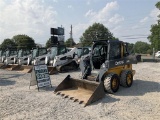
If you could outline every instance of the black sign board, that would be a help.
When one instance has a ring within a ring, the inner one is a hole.
[[[51,34],[54,35],[64,35],[64,28],[60,27],[56,28],[51,28]]]
[[[60,35],[64,35],[64,28],[58,27],[58,29],[57,34]]]
[[[35,65],[33,68],[31,76],[30,86],[38,85],[37,86],[39,91],[39,88],[49,86],[53,86],[51,84],[50,75],[49,74],[47,65]]]
[[[57,35],[57,33],[58,29],[56,28],[51,28],[51,31],[50,31],[52,35]]]
[[[58,44],[58,37],[56,36],[51,36],[51,43],[54,44]]]

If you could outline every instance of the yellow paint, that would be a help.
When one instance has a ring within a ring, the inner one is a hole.
[[[132,70],[132,64],[130,64],[128,65],[119,66],[112,68],[111,67],[108,71],[107,70],[105,74],[107,75],[107,74],[111,73],[115,73],[120,76],[120,75],[123,70],[131,70],[134,76],[135,72],[135,70]]]

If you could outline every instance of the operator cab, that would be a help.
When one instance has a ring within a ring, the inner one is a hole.
[[[32,53],[32,57],[33,59],[39,56],[41,56],[47,54],[47,49],[45,48],[35,48],[37,49],[33,49]]]
[[[12,56],[17,55],[17,50],[15,49],[10,49],[6,51],[6,57],[8,57]]]
[[[93,41],[95,42],[92,48],[92,57],[93,67],[96,69],[100,69],[101,65],[107,60],[110,60],[108,61],[113,60],[120,59],[124,56],[126,56],[120,53],[127,53],[127,52],[126,48],[124,46],[123,49],[121,48],[122,42],[118,40],[100,40],[98,41]],[[124,52],[125,50],[126,52]]]
[[[79,47],[78,46],[77,51],[78,58],[82,58],[80,57],[88,54],[89,54],[90,51],[88,47]]]
[[[1,57],[6,55],[6,51],[4,50],[0,50],[0,57]]]
[[[55,56],[67,53],[67,49],[65,45],[59,45],[51,47],[50,51],[51,57],[51,59],[54,59]]]
[[[18,51],[18,58],[20,58],[28,55],[32,53],[31,52],[30,50],[24,50],[22,49]]]

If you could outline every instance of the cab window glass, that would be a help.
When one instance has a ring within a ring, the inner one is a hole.
[[[59,47],[58,50],[58,54],[60,55],[66,53],[66,47],[62,46],[63,47]]]
[[[120,59],[121,57],[121,45],[118,43],[111,43],[110,54],[110,59]]]

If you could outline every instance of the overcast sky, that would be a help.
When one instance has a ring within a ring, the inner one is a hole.
[[[34,39],[36,43],[45,44],[50,37],[50,27],[58,27],[62,25],[65,29],[65,39],[69,39],[70,27],[72,23],[73,29],[73,37],[76,43],[78,42],[80,37],[87,28],[94,23],[97,22],[104,24],[113,34],[116,37],[123,41],[128,41],[126,42],[134,43],[137,41],[141,41],[148,42],[147,37],[150,33],[150,26],[156,23],[157,17],[160,12],[155,6],[158,0],[0,0],[0,42],[1,44],[5,38],[11,38],[15,35],[20,34],[24,34],[28,35]]]

